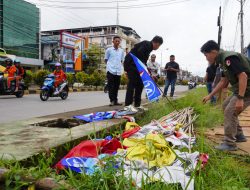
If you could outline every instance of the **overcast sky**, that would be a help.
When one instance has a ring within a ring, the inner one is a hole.
[[[210,39],[217,40],[217,35],[218,31],[217,22],[218,11],[221,4],[223,8],[223,27],[222,47],[226,49],[231,49],[240,50],[240,25],[238,25],[238,34],[235,41],[236,28],[238,13],[240,9],[240,3],[236,0],[191,0],[180,3],[157,7],[151,7],[135,9],[123,9],[119,11],[119,24],[131,27],[141,36],[143,40],[151,40],[154,35],[161,35],[164,39],[164,43],[160,49],[156,52],[157,56],[157,61],[161,64],[161,53],[162,55],[162,67],[168,61],[171,54],[176,55],[176,60],[182,69],[187,69],[196,75],[204,76],[207,65],[207,62],[204,57],[199,51],[202,44]],[[41,26],[42,30],[62,29],[80,27],[116,24],[116,10],[103,10],[73,9],[54,8],[46,6],[39,6],[41,9]],[[98,4],[60,3],[55,1],[74,2],[109,2],[113,0],[72,0],[70,1],[64,0],[33,0],[27,0],[37,4],[72,6],[70,7],[97,6],[104,6],[115,7],[117,4]],[[245,7],[245,45],[250,44],[250,0],[246,0]],[[163,0],[136,0],[133,2],[124,2],[124,0],[118,0],[121,1],[120,6],[125,6],[149,3],[163,2]]]

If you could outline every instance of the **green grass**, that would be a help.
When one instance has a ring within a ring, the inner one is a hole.
[[[203,136],[203,132],[208,128],[214,127],[221,124],[223,121],[223,115],[219,107],[210,106],[209,104],[205,105],[201,104],[202,97],[207,94],[204,88],[191,91],[183,98],[174,101],[174,105],[179,109],[190,106],[194,108],[196,113],[200,115],[195,124],[195,128],[199,135],[197,138],[197,144],[192,151],[196,150],[202,153],[208,153],[210,157],[209,161],[205,168],[200,171],[195,173],[195,189],[202,190],[247,190],[250,186],[250,157],[245,157],[235,156],[220,152],[214,150],[212,143]],[[116,176],[117,170],[112,167],[106,166],[104,171],[96,173],[92,176],[88,176],[83,174],[79,174],[69,171],[64,171],[59,175],[50,167],[55,160],[56,150],[49,153],[49,155],[45,153],[38,158],[38,163],[34,160],[35,167],[24,168],[20,163],[13,161],[6,162],[0,160],[0,167],[4,167],[10,169],[11,172],[7,175],[7,179],[5,185],[7,189],[15,190],[22,189],[27,189],[27,186],[33,182],[32,180],[29,182],[24,182],[23,177],[25,175],[30,175],[35,179],[39,179],[45,177],[52,177],[59,181],[64,180],[71,186],[79,190],[96,189],[106,190],[125,189],[132,190],[136,189],[131,179],[126,178],[123,174],[123,170],[120,170],[120,175]],[[144,114],[137,119],[139,125],[143,125],[150,122],[153,119],[158,119],[174,110],[165,99],[157,103],[151,104],[149,111]],[[142,189],[149,190],[167,190],[182,189],[178,186],[168,186],[167,184],[156,182],[142,187]],[[114,132],[119,133],[123,132],[121,128]],[[112,163],[112,158],[106,162],[108,163]],[[60,189],[68,189],[62,186]],[[105,136],[107,132],[100,135]]]

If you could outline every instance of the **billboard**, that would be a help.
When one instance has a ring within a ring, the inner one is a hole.
[[[73,51],[73,55],[72,60],[75,64],[75,70],[81,71],[82,69],[82,53],[84,49],[85,42],[84,38],[66,32],[62,32],[61,35],[61,46],[65,48],[64,49],[63,55],[66,57],[70,57],[70,55],[66,55],[68,51],[66,50],[68,49],[72,49]]]

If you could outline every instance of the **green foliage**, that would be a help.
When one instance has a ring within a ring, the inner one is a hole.
[[[101,63],[101,60],[104,61],[103,59],[104,55],[104,49],[99,46],[101,45],[97,44],[92,44],[88,50],[86,52],[87,56],[87,60],[91,63],[89,64],[93,64],[97,66],[97,65]]]
[[[46,70],[40,70],[35,73],[34,74],[34,80],[35,84],[36,84],[40,86],[42,86],[44,81],[45,76],[47,76],[50,72]]]
[[[84,79],[86,75],[84,72],[77,72],[75,76],[77,84],[78,83],[84,83]]]
[[[27,70],[26,71],[26,75],[24,79],[24,82],[27,87],[29,87],[33,80],[33,75],[35,75],[31,72],[33,71]]]
[[[165,78],[164,77],[160,77],[157,82],[158,85],[161,86],[165,85]]]
[[[93,75],[92,73],[93,78],[92,85],[97,87],[98,86],[99,86],[103,85],[106,77],[104,73],[102,72],[94,71]]]
[[[67,79],[69,86],[73,86],[73,85],[75,81],[75,79],[74,74],[70,73],[65,74],[67,75]]]
[[[91,65],[93,66],[88,66],[87,70],[86,68],[86,73],[90,75],[94,73],[97,69],[97,65]]]
[[[122,74],[121,79],[121,85],[127,85],[128,81],[128,79],[126,75],[124,74]]]
[[[188,80],[181,80],[180,83],[180,85],[188,85]]]

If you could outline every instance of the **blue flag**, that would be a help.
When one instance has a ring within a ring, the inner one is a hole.
[[[146,91],[147,96],[150,102],[151,101],[157,101],[161,95],[161,93],[158,87],[155,83],[153,79],[151,78],[149,73],[145,65],[135,56],[131,53],[130,54],[132,57],[135,64],[140,75]]]

